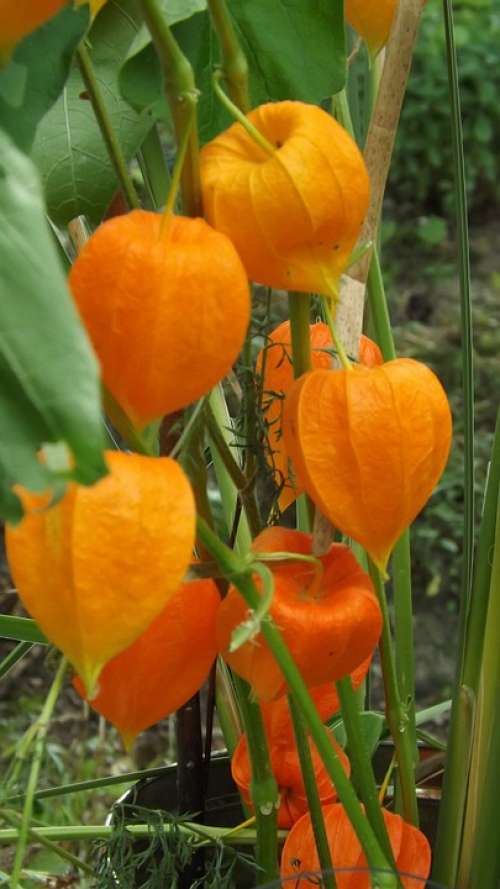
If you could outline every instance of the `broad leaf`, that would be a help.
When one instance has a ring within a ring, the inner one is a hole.
[[[60,492],[61,474],[49,460],[43,465],[36,458],[42,444],[63,441],[72,452],[75,464],[71,475],[83,483],[91,483],[107,472],[102,453],[103,439],[97,363],[72,301],[46,219],[40,184],[32,162],[15,147],[10,138],[0,131],[0,426],[0,516],[14,522],[22,515],[21,504],[11,488],[15,482],[37,491],[52,486]]]
[[[366,753],[371,759],[377,749],[385,724],[385,719],[383,714],[373,711],[364,711],[359,714],[361,732]],[[328,723],[339,744],[348,751],[347,735],[343,720],[342,718],[337,718]]]
[[[253,105],[274,100],[295,99],[318,104],[326,97],[339,91],[344,86],[346,65],[342,0],[277,0],[271,4],[268,0],[232,0],[230,7],[242,47],[248,60],[250,71],[250,90]],[[211,28],[207,12],[201,12],[174,26],[175,36],[194,67],[197,85],[200,91],[199,116],[201,142],[208,141],[232,121],[214,96],[211,85],[212,72],[219,59],[217,40]],[[151,42],[128,59],[122,70],[120,81],[124,96],[138,108],[147,108],[160,118],[163,112],[161,71]]]
[[[56,104],[43,119],[38,129],[32,156],[42,174],[49,213],[55,224],[63,225],[80,214],[85,214],[92,223],[99,223],[118,188],[118,181],[78,68],[74,65],[63,93]],[[90,32],[89,52],[113,127],[119,138],[126,159],[130,160],[138,150],[153,123],[152,117],[145,112],[138,114],[120,95],[117,81],[119,68],[123,62],[139,28],[140,17],[136,0],[110,0],[97,18]]]
[[[2,127],[23,151],[30,151],[39,122],[52,106],[60,94],[67,79],[74,51],[87,29],[89,18],[88,5],[77,10],[72,7],[67,8],[18,44],[8,65],[0,71],[0,119]]]

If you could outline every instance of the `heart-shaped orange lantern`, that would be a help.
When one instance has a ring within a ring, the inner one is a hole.
[[[268,343],[258,356],[256,366],[257,374],[262,375],[261,388],[262,394],[263,414],[266,422],[268,447],[266,458],[273,470],[276,484],[280,489],[278,504],[282,513],[301,493],[290,474],[289,457],[283,440],[282,419],[284,398],[294,382],[294,375],[292,359],[290,320],[282,323],[270,333]],[[311,363],[313,369],[328,368],[332,367],[332,357],[333,343],[328,325],[320,322],[310,325]],[[363,334],[360,338],[360,362],[368,367],[383,363],[383,357],[377,344]]]
[[[290,561],[270,564],[274,579],[274,594],[270,612],[285,640],[306,684],[310,687],[318,686],[351,673],[373,652],[381,632],[381,614],[369,576],[363,572],[350,549],[335,543],[326,555],[317,560],[317,569],[309,562]],[[247,618],[247,607],[236,588],[230,587],[228,594],[221,604],[217,619],[217,638],[219,650],[231,668],[250,683],[260,701],[270,701],[287,693],[286,681],[260,633],[233,652],[229,651],[232,633]],[[285,552],[312,555],[312,536],[297,531],[274,527],[264,530],[254,541],[253,552]]]
[[[385,44],[389,37],[397,6],[397,0],[379,0],[375,3],[364,0],[345,0],[345,15],[348,22],[366,42],[371,56],[375,56]]]
[[[278,814],[278,828],[289,829],[308,809],[308,801],[298,753],[294,740],[289,744],[281,743],[275,739],[268,737],[271,767],[277,783],[280,799]],[[231,765],[232,776],[239,789],[246,804],[251,808],[251,766],[248,751],[246,736],[242,735],[232,756]],[[334,802],[336,798],[335,788],[313,743],[309,742],[311,756],[319,797],[323,805]],[[331,734],[331,743],[346,774],[350,775],[350,764],[346,755]]]
[[[373,368],[354,366],[351,370],[313,371],[294,383],[285,402],[283,425],[285,445],[291,457],[299,482],[327,518],[346,535],[360,542],[383,572],[395,542],[424,506],[445,468],[451,443],[451,414],[446,394],[434,373],[424,365],[411,359],[398,359]]]
[[[248,283],[243,266],[231,242],[201,219],[172,216],[163,229],[161,216],[151,212],[137,210],[104,222],[85,244],[71,271],[70,284],[77,305],[101,364],[104,382],[125,411],[138,426],[184,407],[208,392],[230,369],[241,349],[249,321],[250,303]]]
[[[91,701],[92,708],[107,718],[119,730],[126,748],[130,749],[137,734],[177,710],[201,687],[216,657],[215,619],[220,600],[219,594],[213,580],[203,579],[182,584],[173,594],[160,614],[147,629],[131,646],[107,663],[100,675],[98,695]],[[80,694],[86,696],[82,681],[76,676],[74,684]]]
[[[369,180],[362,156],[350,135],[328,114],[318,107],[300,102],[283,101],[263,105],[248,113],[248,119],[272,146],[269,152],[254,141],[242,124],[236,123],[204,147],[201,153],[201,173],[204,207],[208,221],[233,241],[250,278],[268,286],[293,290],[330,294],[335,293],[340,275],[346,267],[368,208]]]
[[[170,458],[152,458],[112,451],[105,453],[110,474],[89,488],[70,483],[63,498],[54,506],[47,508],[47,497],[22,492],[21,497],[27,515],[17,527],[8,527],[6,534],[8,563],[21,601],[46,635],[66,656],[83,679],[89,697],[93,697],[100,672],[105,664],[134,641],[161,611],[181,582],[190,560],[195,536],[195,503],[189,482],[180,466]]]
[[[323,815],[333,866],[336,870],[335,876],[337,889],[369,889],[372,884],[366,861],[358,839],[342,805],[338,804],[323,806]],[[428,840],[422,832],[404,821],[399,815],[383,810],[383,816],[397,868],[400,874],[413,876],[401,876],[401,882],[404,889],[416,889],[417,883],[423,885],[430,872],[431,852]],[[310,874],[320,871],[320,867],[310,815],[307,813],[296,822],[286,839],[281,858],[281,876],[288,879],[295,889],[310,889],[312,878],[305,876],[300,880],[299,873]]]

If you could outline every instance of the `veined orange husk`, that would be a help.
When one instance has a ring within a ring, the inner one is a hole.
[[[161,216],[151,212],[136,210],[123,216],[116,217],[103,223],[85,244],[70,273],[70,285],[79,310],[101,364],[104,382],[121,406],[138,426],[184,407],[205,394],[227,374],[238,355],[246,335],[250,312],[249,288],[244,268],[231,242],[201,219],[173,216],[163,230]]]
[[[268,737],[271,767],[277,783],[280,799],[278,814],[278,828],[288,829],[308,811],[308,801],[298,753],[295,742],[284,744]],[[242,734],[231,760],[231,770],[232,776],[239,789],[246,804],[252,809],[251,788],[252,773],[246,737]],[[336,791],[314,744],[309,740],[312,763],[319,797],[322,804],[333,803],[336,799]],[[346,755],[331,734],[331,743],[346,774],[350,775],[350,764]]]
[[[64,7],[68,5],[68,0],[0,0],[0,60],[9,55],[9,51],[25,36],[35,30],[43,23],[51,18]]]
[[[181,582],[190,560],[195,536],[195,505],[190,485],[181,467],[174,460],[108,451],[105,458],[111,473],[89,488],[70,483],[65,495],[55,506],[43,509],[48,498],[22,492],[21,497],[27,514],[17,527],[8,527],[6,535],[8,563],[21,601],[51,642],[63,652],[83,679],[89,697],[93,697],[97,680],[104,665],[133,642],[161,611]]]
[[[371,55],[375,56],[386,43],[389,37],[397,6],[398,0],[357,0],[345,0],[345,15],[348,22],[366,42]]]
[[[282,513],[301,493],[290,470],[289,459],[284,442],[282,428],[282,418],[284,397],[289,390],[294,380],[292,357],[290,320],[285,320],[270,333],[268,345],[257,355],[256,374],[262,374],[263,413],[267,426],[268,450],[265,457],[273,470],[276,485],[281,488],[278,501]],[[313,369],[328,368],[332,367],[332,355],[333,343],[328,325],[321,322],[310,325],[311,361]],[[383,357],[377,344],[363,334],[360,338],[360,351],[359,358],[361,363],[370,366],[383,363]]]
[[[267,734],[270,742],[284,745],[293,746],[295,737],[287,697],[281,697],[268,703],[263,703],[261,707]],[[341,708],[335,685],[332,681],[319,686],[309,688],[310,695],[323,722],[332,717]],[[370,654],[350,675],[353,688],[357,690],[366,676],[372,659]]]
[[[323,814],[333,867],[337,869],[335,874],[337,889],[368,889],[372,884],[369,872],[352,873],[356,869],[367,869],[367,863],[358,839],[342,805],[338,804],[323,806]],[[421,831],[404,821],[399,815],[383,810],[383,816],[398,871],[402,874],[411,874],[424,882],[430,873],[431,853],[429,842]],[[296,822],[286,839],[281,858],[281,875],[282,879],[296,877],[289,882],[296,889],[309,889],[311,883],[309,878],[298,879],[298,874],[306,872],[319,872],[320,867],[310,816],[308,812]],[[415,889],[417,880],[402,876],[401,882],[404,889]]]
[[[361,569],[350,548],[335,543],[320,560],[324,576],[316,574],[311,563],[292,561],[269,563],[274,579],[274,593],[270,613],[282,634],[306,684],[311,688],[338,679],[353,672],[373,651],[378,641],[382,624],[380,610],[369,576]],[[264,702],[273,700],[287,693],[287,684],[261,633],[231,653],[229,647],[233,630],[247,619],[247,606],[235,587],[230,587],[228,594],[221,604],[217,615],[217,639],[219,651],[233,670],[249,682],[257,698]],[[312,555],[312,535],[284,528],[272,527],[264,530],[253,542],[253,552],[288,552]]]
[[[174,712],[191,698],[204,682],[216,657],[215,621],[220,597],[214,582],[208,578],[182,584],[173,594],[159,615],[136,641],[106,664],[100,675],[98,695],[91,701],[92,708],[104,716],[119,730],[127,750],[140,732]],[[77,676],[73,682],[80,695],[85,696],[83,683]]]
[[[448,400],[439,380],[428,367],[411,359],[398,359],[377,367],[353,366],[352,370],[312,371],[294,383],[285,401],[283,424],[285,445],[292,459],[299,483],[334,526],[361,544],[384,572],[394,544],[427,502],[446,465],[451,442],[452,424]]]
[[[233,240],[250,278],[268,286],[290,290],[331,294],[336,290],[340,275],[346,267],[368,208],[369,180],[362,156],[349,134],[328,114],[318,107],[300,102],[286,101],[262,105],[248,114],[248,119],[276,149],[272,156],[256,143],[240,123],[236,123],[204,147],[201,153],[201,173],[204,207],[208,222]]]

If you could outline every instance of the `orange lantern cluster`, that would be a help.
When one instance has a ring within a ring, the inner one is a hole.
[[[361,568],[349,547],[334,543],[326,555],[319,558],[316,563],[289,560],[270,564],[274,580],[274,592],[270,613],[282,634],[306,684],[310,687],[318,686],[350,674],[371,655],[378,641],[382,624],[380,609],[369,577]],[[229,650],[233,631],[246,619],[246,605],[235,587],[230,587],[228,594],[221,604],[217,619],[217,637],[219,650],[231,668],[248,681],[259,700],[264,702],[273,700],[287,693],[286,681],[260,633],[234,651]],[[312,557],[312,537],[301,532],[276,527],[264,530],[253,542],[254,553],[296,553]]]

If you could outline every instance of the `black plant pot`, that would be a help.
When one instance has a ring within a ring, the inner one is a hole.
[[[123,822],[143,820],[138,809],[158,810],[172,814],[179,814],[177,803],[177,774],[176,765],[166,767],[162,775],[139,781],[116,802],[110,820],[118,816]],[[232,828],[245,820],[238,791],[231,776],[229,755],[217,754],[212,757],[208,774],[204,825]],[[435,841],[440,797],[440,788],[431,786],[418,791],[419,801],[420,827],[433,847]],[[383,779],[392,757],[393,747],[389,744],[381,744],[374,758],[375,775],[379,781]],[[238,863],[235,882],[239,889],[253,889],[257,882],[255,869]],[[138,889],[148,883],[149,875],[147,866],[142,866],[135,872],[134,889]],[[147,846],[143,840],[136,840],[133,847],[139,852]],[[248,856],[248,847],[241,847],[238,851]],[[121,883],[117,872],[114,877],[118,889]],[[192,874],[185,885],[192,881]]]

